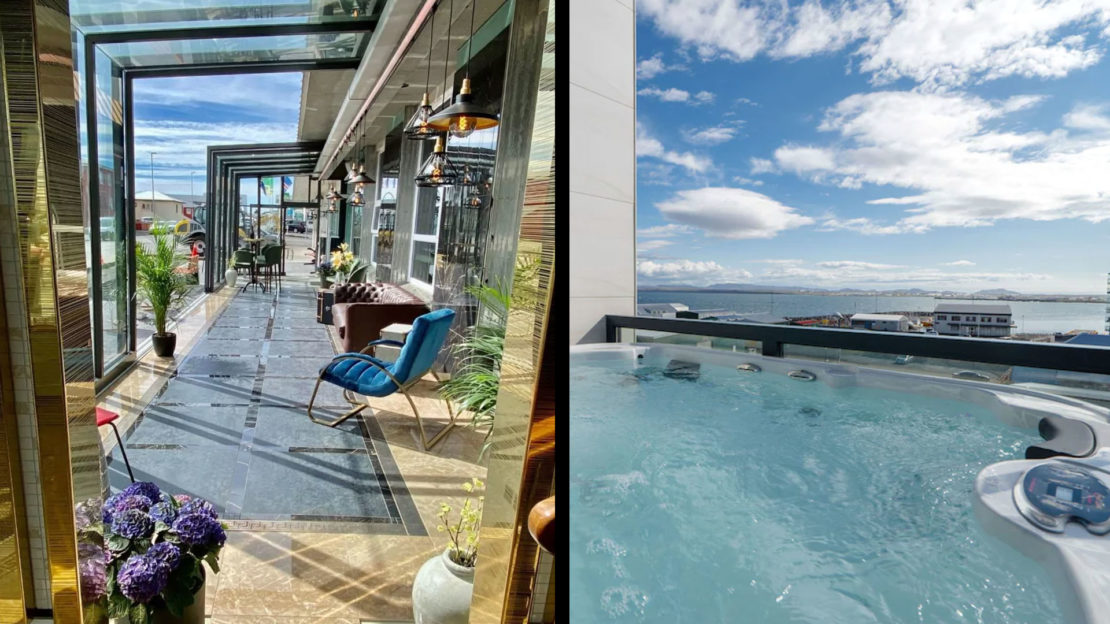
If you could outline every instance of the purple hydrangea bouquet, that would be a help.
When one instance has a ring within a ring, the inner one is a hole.
[[[77,505],[80,583],[84,604],[106,610],[109,618],[128,619],[131,624],[147,624],[155,613],[164,611],[179,619],[204,583],[205,575],[201,561],[206,562],[213,573],[219,573],[218,555],[226,539],[226,528],[209,502],[184,495],[169,496],[151,482],[137,482],[102,503],[95,499]]]

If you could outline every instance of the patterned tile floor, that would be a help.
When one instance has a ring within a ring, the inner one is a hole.
[[[101,398],[100,405],[121,413],[120,422],[132,466],[138,479],[151,479],[170,490],[199,494],[221,506],[224,518],[232,518],[219,574],[209,575],[205,610],[212,624],[411,622],[411,582],[419,566],[446,546],[434,529],[439,501],[459,505],[462,483],[472,477],[485,478],[485,468],[477,461],[483,435],[465,426],[458,427],[430,452],[422,450],[410,408],[402,395],[375,400],[370,408],[336,430],[309,422],[304,411],[317,370],[334,352],[334,331],[315,323],[314,289],[307,280],[286,279],[280,292],[229,292],[227,288],[212,294],[193,319],[182,319],[177,358],[165,361],[148,353],[137,367]],[[414,387],[415,400],[432,431],[448,416],[431,377]],[[102,430],[113,491],[129,481],[108,427]],[[349,408],[339,392],[321,389],[322,400],[333,414]]]

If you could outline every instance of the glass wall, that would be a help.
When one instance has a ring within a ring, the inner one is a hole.
[[[126,246],[129,223],[124,201],[122,91],[120,68],[106,54],[97,50],[95,67],[97,172],[98,184],[98,218],[89,222],[98,229],[100,264],[92,269],[100,272],[100,326],[101,354],[104,371],[130,351],[130,330],[128,298],[128,250]]]

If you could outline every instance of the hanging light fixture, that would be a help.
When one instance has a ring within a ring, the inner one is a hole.
[[[433,6],[429,27],[428,38],[429,42],[428,49],[426,79],[426,88],[420,105],[413,116],[403,130],[404,135],[413,140],[428,140],[436,138],[438,132],[427,125],[433,111],[430,102],[430,73],[432,58],[432,46],[434,39],[434,22],[436,6]]]
[[[498,115],[487,111],[473,102],[469,72],[471,59],[474,34],[474,20],[476,5],[476,0],[471,0],[472,11],[466,70],[466,75],[452,105],[432,116],[428,121],[428,125],[439,131],[448,131],[452,137],[464,138],[470,135],[473,131],[495,127],[499,122]],[[448,40],[448,50],[450,47],[450,40]]]
[[[433,152],[425,161],[421,167],[419,173],[415,178],[416,186],[425,187],[453,186],[459,181],[459,175],[457,169],[447,156],[443,136],[437,137]]]
[[[368,176],[365,172],[365,168],[363,162],[365,159],[360,155],[358,168],[358,172],[348,178],[348,182],[357,185],[356,192],[358,192],[361,198],[361,186],[364,184],[375,183],[374,179]],[[362,118],[359,121],[359,139],[361,142],[362,136]]]

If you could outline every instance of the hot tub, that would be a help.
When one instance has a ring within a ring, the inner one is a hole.
[[[1059,534],[1034,525],[1018,509],[1018,485],[1030,467],[1061,459],[1025,460],[1026,447],[1043,442],[1036,426],[1049,414],[1087,425],[1100,448],[1110,442],[1110,411],[1080,401],[1002,386],[889,371],[665,345],[594,345],[571,348],[571,593],[570,621],[807,623],[920,622],[1103,623],[1110,617],[1110,536],[1098,536],[1072,521]],[[1110,449],[1072,462],[1110,484]]]

